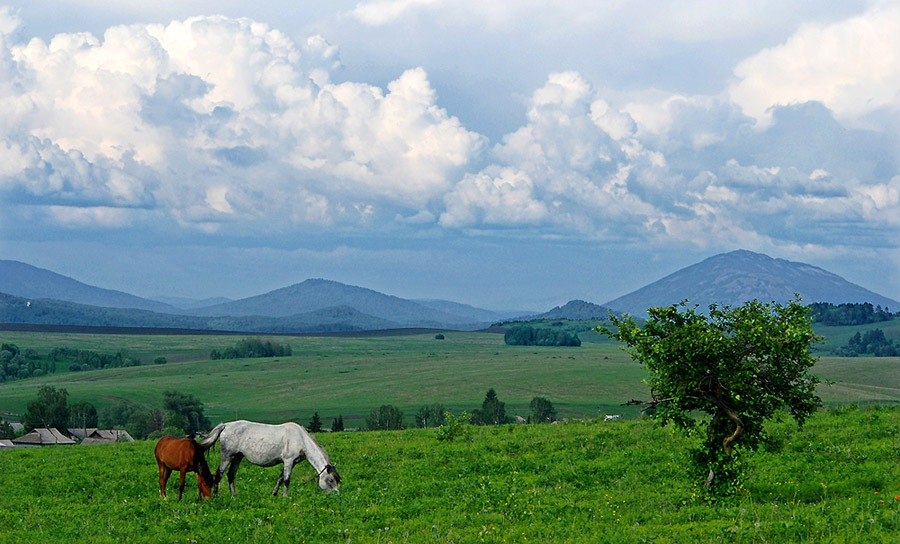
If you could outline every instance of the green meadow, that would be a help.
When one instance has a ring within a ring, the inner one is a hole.
[[[736,498],[711,503],[696,494],[702,477],[686,469],[690,440],[649,420],[581,421],[555,425],[512,425],[472,428],[469,440],[440,441],[437,429],[370,432],[320,433],[318,438],[344,479],[339,494],[325,494],[310,480],[315,473],[307,462],[296,465],[289,498],[270,496],[279,469],[242,465],[236,480],[237,495],[232,499],[224,487],[220,496],[199,502],[196,483],[190,474],[183,501],[176,500],[176,478],[170,479],[167,500],[159,497],[152,441],[99,446],[76,446],[18,449],[0,452],[0,532],[6,542],[131,542],[404,543],[535,542],[606,543],[641,542],[892,542],[900,532],[900,466],[897,461],[900,406],[832,409],[817,413],[800,429],[788,418],[772,422],[766,447],[750,458],[747,484]],[[208,453],[211,466],[218,462],[218,445]]]
[[[209,360],[211,349],[225,349],[246,336],[183,336],[54,334],[2,332],[1,340],[44,353],[61,346],[112,353],[122,350],[142,361],[143,366],[71,372],[61,366],[56,374],[0,384],[0,413],[21,414],[40,386],[47,384],[67,389],[70,402],[89,401],[99,409],[123,399],[148,406],[158,406],[166,389],[197,396],[205,405],[207,416],[214,422],[241,418],[272,422],[293,420],[306,424],[316,410],[327,427],[333,418],[342,415],[348,428],[363,426],[366,414],[384,403],[402,409],[409,424],[420,406],[440,402],[455,413],[479,407],[486,391],[493,387],[511,415],[528,416],[530,399],[540,395],[552,401],[561,417],[590,418],[607,414],[638,415],[637,408],[621,405],[632,398],[646,399],[645,371],[613,342],[586,342],[579,348],[506,346],[501,334],[448,332],[438,341],[433,334],[357,337],[266,337],[274,342],[290,344],[293,354],[288,357],[220,360]],[[900,358],[848,358],[822,357],[814,370],[824,381],[818,392],[827,405],[900,402]],[[151,364],[156,357],[166,357],[168,364]]]
[[[632,398],[648,398],[644,370],[613,342],[586,342],[579,348],[506,346],[501,334],[448,332],[438,341],[433,334],[357,337],[266,337],[274,342],[290,344],[293,354],[288,357],[220,360],[209,360],[211,349],[225,349],[246,336],[210,336],[96,335],[2,332],[1,340],[44,353],[61,346],[111,353],[122,350],[144,362],[142,366],[71,372],[61,366],[56,374],[0,384],[0,413],[21,414],[40,386],[46,384],[67,389],[70,402],[89,401],[99,409],[123,399],[149,406],[159,406],[164,390],[174,390],[196,396],[204,403],[207,416],[214,422],[241,418],[271,422],[294,420],[305,424],[316,410],[327,427],[333,418],[342,415],[348,428],[363,426],[366,414],[385,403],[402,409],[410,426],[416,410],[425,404],[442,403],[454,413],[479,407],[486,391],[493,386],[510,415],[528,416],[528,403],[537,395],[551,400],[562,418],[591,418],[607,414],[638,415],[637,408],[621,405]],[[827,405],[900,402],[900,358],[850,358],[822,357],[813,371],[824,380],[818,391]],[[167,358],[168,364],[151,364],[159,356]]]

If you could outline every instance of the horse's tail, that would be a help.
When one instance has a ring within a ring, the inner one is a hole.
[[[226,424],[222,423],[213,428],[204,440],[198,443],[201,448],[205,451],[212,447],[218,439],[221,433],[225,429],[225,425]]]

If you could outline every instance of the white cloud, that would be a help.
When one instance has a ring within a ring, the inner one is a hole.
[[[763,50],[738,64],[734,71],[737,80],[729,90],[732,100],[741,106],[746,113],[765,122],[769,121],[768,112],[772,106],[795,104],[810,101],[821,101],[840,118],[852,120],[883,107],[900,109],[900,2],[879,2],[861,15],[830,24],[805,24],[783,44]]]
[[[340,67],[339,51],[320,36],[312,36],[299,47],[283,33],[253,20],[198,16],[164,25],[111,26],[101,40],[90,34],[58,34],[48,42],[9,43],[0,50],[0,64],[11,79],[0,86],[0,150],[7,158],[0,174],[0,189],[26,192],[35,205],[88,200],[111,206],[159,205],[176,222],[215,232],[224,222],[254,222],[265,216],[276,225],[369,222],[381,208],[405,207],[412,214],[422,212],[429,202],[440,202],[444,192],[483,146],[483,137],[466,129],[442,108],[424,70],[410,69],[388,84],[387,91],[365,83],[331,83],[329,72]],[[18,24],[3,11],[1,29],[16,29]]]
[[[508,168],[493,167],[474,175],[469,174],[445,197],[446,211],[440,216],[440,223],[445,226],[452,227],[475,225],[536,225],[546,220],[549,212],[546,204],[537,199],[534,193],[534,184],[527,174]]]
[[[381,86],[344,77],[342,51],[318,33],[301,40],[251,18],[192,17],[164,24],[110,26],[100,38],[84,32],[23,41],[21,23],[6,10],[0,17],[0,200],[24,205],[13,213],[67,229],[118,228],[198,231],[218,237],[300,239],[310,232],[353,232],[371,236],[400,231],[422,237],[476,232],[503,237],[522,232],[548,237],[647,244],[656,247],[831,247],[853,237],[857,246],[892,247],[898,216],[897,133],[846,130],[831,113],[857,117],[895,106],[885,88],[899,88],[894,67],[864,58],[861,71],[849,69],[859,54],[839,56],[831,66],[813,56],[808,43],[833,39],[873,46],[859,26],[868,20],[873,36],[883,36],[891,24],[871,17],[896,8],[885,4],[847,22],[805,25],[782,45],[750,58],[735,71],[744,78],[719,94],[701,95],[648,87],[635,90],[613,89],[577,70],[552,71],[524,102],[524,120],[489,145],[487,138],[467,128],[437,96],[451,84],[435,85],[423,67],[402,67]],[[507,32],[523,24],[522,14],[578,19],[574,33],[591,17],[608,25],[609,10],[634,10],[627,6],[596,8],[575,1],[554,14],[541,2],[484,4],[370,2],[356,6],[373,31],[424,10],[453,15],[469,9]],[[706,3],[695,1],[670,33],[642,28],[666,43],[703,43],[683,28],[700,28],[710,20],[699,15]],[[750,114],[777,105],[769,127],[755,125]],[[797,58],[803,67],[794,81],[785,75],[788,58]],[[678,5],[668,5],[650,19],[678,14]],[[554,34],[542,18],[540,41]],[[778,106],[814,98],[821,103]]]
[[[352,12],[354,17],[364,24],[374,26],[382,25],[390,23],[413,11],[422,7],[431,6],[444,2],[443,0],[374,0],[376,1],[362,2],[357,5]]]

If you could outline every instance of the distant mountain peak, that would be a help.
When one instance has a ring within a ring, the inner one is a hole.
[[[750,300],[785,303],[798,294],[806,304],[817,302],[845,303],[866,302],[885,307],[900,309],[900,303],[851,283],[837,275],[810,264],[780,259],[742,249],[712,256],[696,264],[686,267],[631,293],[608,302],[604,305],[616,310],[643,317],[649,307],[666,306],[685,300],[704,309],[711,304],[738,306]]]
[[[607,308],[597,304],[576,299],[572,300],[561,306],[557,306],[547,312],[532,317],[532,319],[561,319],[582,320],[605,319],[611,311]]]

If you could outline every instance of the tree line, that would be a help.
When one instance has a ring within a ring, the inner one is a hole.
[[[889,321],[895,316],[889,310],[880,306],[874,306],[870,303],[846,303],[835,305],[831,303],[813,303],[808,306],[811,311],[812,322],[831,326],[854,325],[860,325],[879,322]]]
[[[839,348],[835,351],[836,355],[850,357],[869,355],[879,357],[887,357],[900,355],[900,343],[895,342],[887,338],[881,329],[877,328],[867,331],[862,334],[858,331],[849,339],[847,344]]]
[[[56,373],[59,365],[71,371],[85,371],[108,368],[114,368],[141,365],[140,360],[129,355],[123,350],[111,354],[66,347],[55,347],[44,357],[32,348],[23,348],[11,343],[1,343],[0,348],[0,382],[22,379]]]
[[[275,343],[269,340],[264,341],[258,338],[246,338],[237,342],[233,347],[229,347],[222,351],[215,349],[210,352],[210,359],[217,360],[222,359],[255,358],[286,356],[292,355],[292,349],[290,345]]]
[[[566,346],[577,347],[581,345],[581,341],[577,335],[568,332],[564,330],[545,327],[535,327],[528,325],[516,325],[507,329],[504,335],[504,341],[506,345],[543,346]]]
[[[16,345],[11,343],[1,343],[0,348],[0,383],[14,380],[40,376],[57,372],[55,361],[44,361],[37,352],[29,348],[22,350]]]
[[[512,423],[514,418],[506,414],[505,403],[500,401],[494,388],[490,388],[487,392],[480,408],[473,409],[470,413],[463,412],[468,423],[475,425],[499,425]],[[399,430],[404,428],[404,413],[398,408],[388,403],[372,410],[366,419],[366,429],[371,430]],[[421,406],[414,416],[415,426],[419,428],[441,427],[447,423],[452,414],[440,403]],[[525,421],[532,423],[549,423],[557,420],[557,413],[551,401],[543,397],[534,397],[529,406],[531,412]]]
[[[134,366],[138,366],[141,364],[140,360],[130,356],[123,350],[121,350],[114,354],[106,354],[88,350],[84,350],[65,347],[59,347],[51,350],[48,356],[49,361],[68,363],[68,369],[71,371],[84,371],[108,368],[114,368]]]

